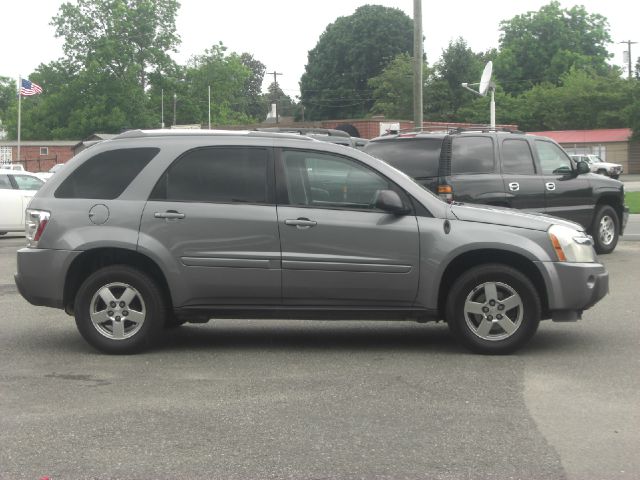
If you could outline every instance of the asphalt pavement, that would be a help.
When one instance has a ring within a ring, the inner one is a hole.
[[[419,324],[408,322],[341,322],[216,320],[204,325],[186,325],[168,333],[161,347],[136,356],[110,356],[97,353],[82,340],[71,317],[58,310],[32,306],[20,297],[13,283],[16,249],[25,243],[22,237],[1,237],[0,250],[0,480],[32,480],[47,476],[53,480],[159,479],[442,480],[637,480],[640,476],[640,361],[637,287],[640,283],[640,242],[621,242],[615,252],[601,257],[611,275],[610,293],[575,323],[543,322],[531,343],[516,355],[495,357],[468,354],[451,339],[444,324]]]

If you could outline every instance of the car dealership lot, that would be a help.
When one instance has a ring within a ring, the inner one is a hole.
[[[67,478],[226,478],[437,478],[636,479],[640,473],[640,374],[640,328],[636,292],[640,281],[640,242],[621,242],[613,254],[600,257],[611,273],[611,292],[576,324],[541,323],[539,332],[519,354],[503,358],[468,354],[454,342],[443,324],[372,322],[220,321],[180,327],[157,349],[143,355],[114,357],[96,353],[79,336],[72,318],[57,310],[33,307],[18,294],[13,283],[16,249],[24,244],[23,237],[0,237],[0,298],[2,330],[0,337],[0,479]]]

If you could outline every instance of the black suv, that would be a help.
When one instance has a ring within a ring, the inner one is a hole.
[[[514,208],[534,212],[539,212],[571,220],[581,224],[593,237],[597,253],[609,253],[613,251],[628,219],[628,209],[624,204],[624,191],[622,182],[590,173],[589,166],[583,162],[576,162],[555,142],[549,138],[508,131],[456,131],[433,133],[421,132],[390,134],[370,140],[364,151],[383,160],[404,172],[445,200]]]

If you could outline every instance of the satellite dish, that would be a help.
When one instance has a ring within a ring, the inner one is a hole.
[[[492,61],[488,61],[483,71],[480,82],[479,87],[479,92],[478,92],[481,96],[485,96],[489,88],[491,83],[492,69]]]

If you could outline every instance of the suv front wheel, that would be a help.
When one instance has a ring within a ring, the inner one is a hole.
[[[540,298],[537,291],[531,281],[517,270],[503,264],[486,264],[471,268],[460,276],[454,283],[449,293],[446,306],[446,318],[450,331],[459,342],[474,352],[485,354],[509,354],[523,346],[536,332],[541,316]]]
[[[597,253],[602,254],[607,254],[612,252],[615,248],[618,242],[619,232],[619,220],[616,211],[610,205],[601,205],[598,209],[594,218],[592,228],[592,234],[594,241],[594,246]]]
[[[123,265],[114,265],[100,269],[89,276],[82,284],[77,293],[75,303],[75,319],[78,330],[88,343],[102,352],[113,354],[123,354],[136,353],[151,345],[162,330],[166,315],[166,305],[161,291],[155,282],[145,273],[137,269]]]

